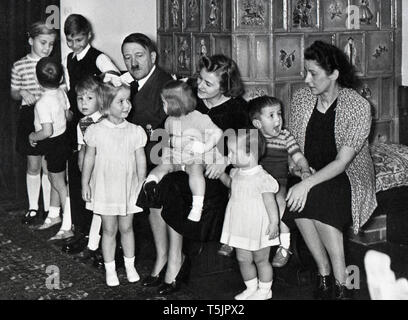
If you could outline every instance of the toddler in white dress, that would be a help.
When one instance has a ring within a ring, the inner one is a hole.
[[[225,185],[231,188],[231,195],[227,206],[221,238],[220,242],[235,248],[240,270],[247,289],[235,297],[236,300],[262,300],[271,299],[272,295],[271,291],[273,274],[272,266],[269,260],[270,246],[279,245],[279,213],[275,195],[279,189],[278,182],[257,163],[265,150],[265,141],[258,129],[239,129],[236,139],[230,137],[228,141],[229,159],[234,166],[229,175],[225,174],[220,178]]]

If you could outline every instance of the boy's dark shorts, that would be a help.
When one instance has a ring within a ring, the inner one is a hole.
[[[38,142],[37,148],[39,148],[44,156],[47,162],[47,168],[49,172],[53,173],[57,173],[62,172],[66,170],[67,161],[71,155],[71,150],[66,132],[56,137],[46,139]]]

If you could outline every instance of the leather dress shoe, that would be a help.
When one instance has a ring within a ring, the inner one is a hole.
[[[314,293],[314,298],[317,300],[332,300],[333,298],[333,291],[334,283],[332,275],[324,276],[323,276],[319,274],[317,277],[317,285],[316,289]]]
[[[158,289],[158,293],[161,295],[168,295],[173,293],[179,290],[181,286],[181,282],[188,283],[191,269],[191,263],[190,259],[186,256],[181,267],[175,279],[172,283],[168,283],[164,282],[160,285]]]
[[[93,264],[92,264],[96,269],[103,270],[105,266],[104,265],[104,261],[103,256],[99,249],[95,251],[94,250],[93,259]]]
[[[27,212],[22,218],[21,222],[26,225],[30,225],[34,223],[38,215],[38,211],[33,209],[31,209],[27,211]]]
[[[168,295],[178,291],[180,288],[180,282],[179,282],[175,280],[173,282],[169,284],[164,282],[159,286],[158,291],[160,295]]]
[[[150,275],[145,278],[144,279],[142,282],[142,286],[147,287],[156,287],[160,285],[161,285],[163,279],[166,271],[167,265],[168,264],[165,264],[160,272],[155,276]]]
[[[86,248],[88,240],[86,237],[77,237],[76,239],[69,241],[65,242],[61,250],[66,253],[71,254],[77,254],[81,252]]]

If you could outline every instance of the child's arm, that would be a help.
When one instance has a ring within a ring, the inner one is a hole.
[[[205,143],[200,142],[198,141],[194,141],[191,146],[191,151],[195,153],[205,153],[209,151],[215,147],[221,138],[223,134],[222,130],[218,128],[214,129],[206,129],[205,136],[206,134],[206,139]]]
[[[86,146],[85,149],[85,155],[82,170],[81,182],[82,188],[82,197],[85,202],[90,202],[92,197],[91,193],[91,189],[89,184],[95,161],[96,149],[95,147]]]
[[[269,240],[274,239],[279,236],[279,211],[278,206],[276,201],[276,197],[275,193],[269,192],[265,192],[267,193],[262,193],[262,195],[265,207],[267,211],[269,219],[269,225],[267,229],[267,235],[269,235]]]
[[[85,155],[85,151],[86,149],[85,145],[79,145],[78,160],[78,166],[81,173],[82,171]]]
[[[145,152],[143,147],[139,148],[135,151],[136,162],[137,174],[139,183],[141,183],[145,180],[146,176],[147,169],[147,165]]]
[[[296,152],[296,153],[292,155],[292,158],[297,167],[301,168],[300,169],[300,176],[302,180],[303,180],[311,176],[311,171],[307,160],[301,152]]]
[[[20,89],[19,90],[15,89],[11,89],[11,96],[14,100],[18,101],[23,100],[26,104],[30,105],[34,105],[36,102],[37,101],[34,95],[29,92],[28,90]]]
[[[40,131],[30,133],[29,138],[30,145],[34,147],[37,143],[37,141],[41,141],[46,139],[52,136],[53,132],[53,127],[52,123],[43,123],[41,124],[42,128]]]
[[[231,188],[231,177],[227,174],[224,172],[219,178],[220,180],[226,187]]]

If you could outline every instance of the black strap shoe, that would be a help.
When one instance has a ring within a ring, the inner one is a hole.
[[[31,209],[27,211],[27,213],[23,216],[22,221],[21,219],[22,224],[29,225],[33,224],[35,221],[38,215],[38,210]]]

